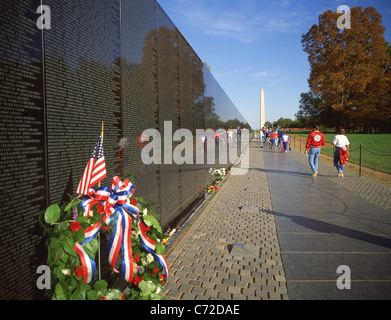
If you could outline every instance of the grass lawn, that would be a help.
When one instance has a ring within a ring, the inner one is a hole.
[[[349,162],[360,164],[360,143],[362,146],[362,165],[378,171],[391,173],[391,134],[346,134],[350,143],[350,155]],[[321,152],[327,155],[333,156],[333,148],[328,147],[324,147]],[[330,134],[325,134],[326,142],[332,143],[335,133]],[[291,132],[291,134],[298,134],[307,137],[309,132]]]

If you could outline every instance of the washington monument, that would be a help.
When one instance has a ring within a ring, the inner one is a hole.
[[[260,119],[260,129],[262,129],[265,125],[266,120],[265,117],[265,100],[264,91],[262,88],[261,95],[261,102]]]

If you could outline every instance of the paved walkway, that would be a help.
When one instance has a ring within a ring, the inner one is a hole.
[[[374,190],[382,190],[390,199],[391,188],[365,178],[351,177],[348,172],[343,179],[337,180],[332,165],[321,163],[319,177],[312,179],[305,155],[296,151],[285,153],[260,148],[254,140],[250,145],[250,171],[242,176],[230,176],[223,186],[191,222],[180,238],[176,240],[166,257],[170,266],[170,276],[165,287],[165,298],[175,300],[201,300],[318,299],[391,299],[391,216],[389,204],[370,194]],[[346,270],[341,274],[336,273],[340,265],[349,266],[351,274],[351,289],[341,290],[337,288],[337,279],[342,275],[347,276]],[[358,189],[363,183],[371,189],[364,193]],[[377,204],[364,200],[354,189]],[[343,184],[349,181],[349,189]]]

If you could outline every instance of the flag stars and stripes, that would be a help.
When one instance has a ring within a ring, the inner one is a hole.
[[[100,136],[84,172],[77,189],[77,193],[81,194],[88,195],[89,189],[102,180],[107,177],[106,167],[103,149],[102,138],[102,134]]]

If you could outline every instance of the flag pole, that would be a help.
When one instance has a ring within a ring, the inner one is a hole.
[[[101,252],[100,247],[101,243],[100,238],[100,233],[99,231],[97,239],[98,241],[98,279],[101,280]],[[102,121],[101,133],[102,145],[103,147],[103,142],[104,126],[104,122]],[[99,180],[98,187],[102,186],[101,185],[101,182]],[[100,218],[101,220],[101,217]]]

